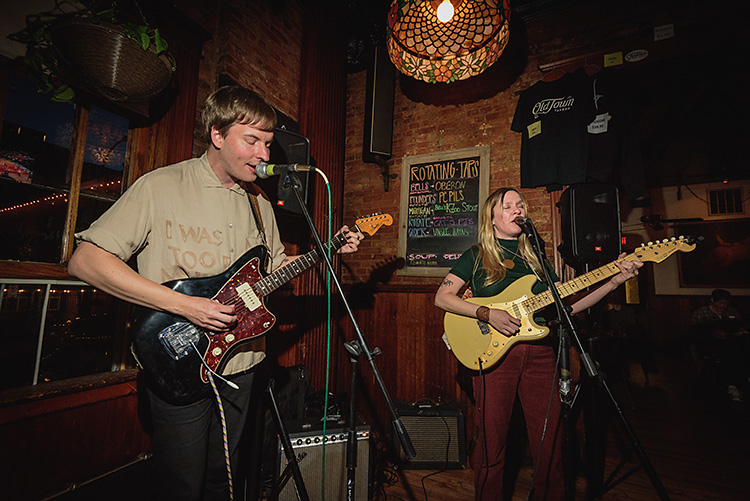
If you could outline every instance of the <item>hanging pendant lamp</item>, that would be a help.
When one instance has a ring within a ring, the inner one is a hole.
[[[508,43],[510,9],[508,0],[393,0],[388,19],[387,49],[391,60],[399,71],[416,79],[431,83],[448,83],[465,79],[483,72],[499,58]]]

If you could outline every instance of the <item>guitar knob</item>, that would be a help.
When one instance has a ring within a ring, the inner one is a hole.
[[[670,237],[672,238],[669,240],[674,241],[677,239],[675,237]]]
[[[217,347],[212,350],[212,354],[217,357],[221,355],[222,351],[222,349],[218,347]]]
[[[498,347],[499,345],[500,344],[496,341],[495,341],[492,343],[493,347]]]
[[[652,240],[651,242],[650,240],[647,245],[650,246],[654,245],[653,244]]]
[[[230,334],[232,333],[225,335],[225,340],[230,343],[234,342],[235,338],[234,334]]]

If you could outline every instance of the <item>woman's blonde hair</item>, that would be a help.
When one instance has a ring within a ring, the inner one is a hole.
[[[509,187],[505,187],[497,190],[491,194],[483,204],[479,217],[478,242],[479,259],[485,272],[485,286],[495,283],[504,279],[508,270],[503,264],[504,259],[512,259],[513,255],[506,255],[501,246],[497,243],[492,222],[495,208],[499,203],[501,209],[506,194],[511,191],[518,194],[526,210],[528,210],[525,200],[518,190]],[[541,276],[543,272],[541,265],[526,234],[522,233],[518,238],[519,243],[518,247],[519,253],[537,275]]]

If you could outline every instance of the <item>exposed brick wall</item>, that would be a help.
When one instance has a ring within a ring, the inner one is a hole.
[[[234,0],[230,2],[217,2],[217,20],[212,39],[204,44],[202,57],[198,95],[198,115],[196,119],[196,140],[193,155],[200,155],[206,148],[206,144],[200,136],[200,112],[207,96],[217,88],[219,74],[225,74],[239,84],[255,90],[265,97],[273,106],[294,119],[298,119],[299,111],[303,13],[304,9],[298,0],[288,0],[282,3],[272,0],[256,0],[252,3]]]
[[[365,71],[349,76],[348,84],[345,201],[345,217],[347,221],[376,211],[392,214],[395,223],[362,243],[360,252],[344,259],[352,271],[352,276],[344,276],[344,281],[364,281],[378,264],[397,255],[402,162],[404,157],[439,152],[445,152],[484,145],[490,145],[490,192],[502,186],[520,186],[519,170],[521,135],[510,130],[510,126],[518,98],[516,91],[523,90],[542,77],[538,70],[528,70],[514,84],[491,97],[460,105],[453,104],[437,105],[418,102],[406,96],[401,85],[412,85],[404,80],[411,77],[401,76],[397,78],[394,107],[393,156],[388,163],[392,176],[389,191],[384,190],[380,168],[374,164],[365,164],[362,160],[366,75]],[[552,216],[548,194],[543,189],[521,190],[530,208],[530,215],[545,240],[550,241]],[[436,282],[436,278],[396,277],[391,284],[428,284]],[[443,85],[449,95],[450,89]]]

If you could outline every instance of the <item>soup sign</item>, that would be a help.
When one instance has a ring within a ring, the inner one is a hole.
[[[477,242],[479,207],[487,196],[489,171],[489,146],[464,150],[404,158],[402,177],[401,208],[399,242],[399,255],[405,259],[405,267],[398,273],[404,275],[443,276],[463,252]]]

